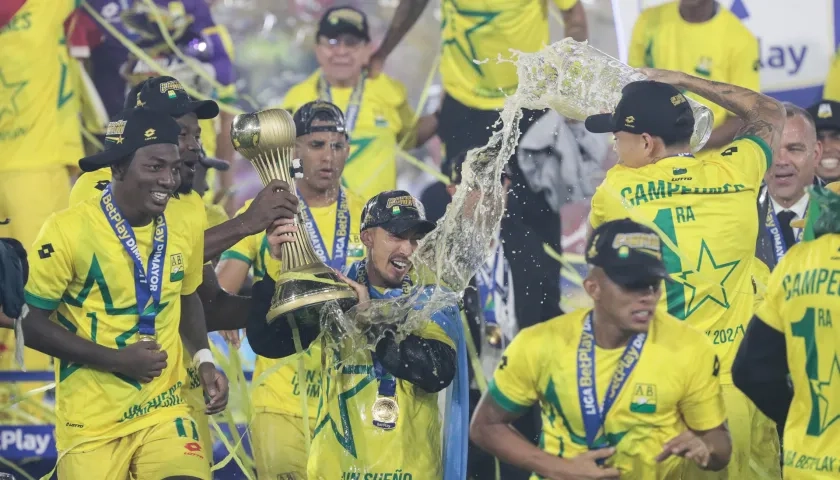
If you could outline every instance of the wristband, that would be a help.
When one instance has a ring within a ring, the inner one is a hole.
[[[200,350],[193,356],[193,365],[197,367],[204,363],[209,363],[215,365],[214,359],[212,354],[210,350],[206,348]]]

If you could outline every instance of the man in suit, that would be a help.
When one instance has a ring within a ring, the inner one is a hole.
[[[491,253],[470,283],[470,287],[464,292],[464,309],[472,337],[478,351],[483,377],[491,378],[505,348],[521,329],[561,315],[559,274],[556,261],[545,253],[542,238],[515,216],[506,214],[502,217],[499,230],[491,245]],[[495,465],[489,455],[470,443],[468,458],[468,478],[482,480],[495,478]],[[534,408],[530,413],[520,418],[515,424],[520,433],[536,444],[540,430],[539,408]],[[447,188],[450,195],[454,195],[461,181],[466,152],[462,152],[451,160],[451,183]],[[513,480],[527,480],[531,474],[507,464],[501,463],[501,478]],[[472,413],[481,395],[472,369],[470,399]],[[501,178],[506,196],[510,186],[510,180],[506,171]]]

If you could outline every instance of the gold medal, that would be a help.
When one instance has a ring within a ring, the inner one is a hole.
[[[138,341],[156,341],[156,335],[140,335]]]
[[[488,342],[492,346],[497,347],[501,345],[502,335],[501,330],[499,326],[494,324],[486,325],[485,332]]]
[[[373,425],[385,430],[390,430],[395,428],[399,413],[399,407],[394,397],[378,397],[373,405],[372,410]]]

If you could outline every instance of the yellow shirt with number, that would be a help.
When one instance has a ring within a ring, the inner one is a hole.
[[[690,428],[696,431],[710,430],[723,424],[726,418],[718,374],[719,362],[708,340],[702,333],[659,311],[651,323],[649,334],[637,363],[608,413],[596,444],[606,440],[617,451],[606,463],[620,470],[622,479],[680,479],[682,460],[675,456],[658,464],[655,459],[665,443]],[[512,413],[524,413],[532,404],[540,403],[543,429],[539,447],[554,457],[573,458],[588,450],[582,412],[578,394],[577,353],[585,319],[591,310],[586,308],[522,330],[507,348],[489,386],[489,394],[501,407]],[[604,397],[625,348],[605,349],[595,346],[595,380],[598,405],[603,405]]]
[[[720,5],[714,18],[702,23],[691,23],[684,20],[678,11],[678,1],[646,9],[641,13],[634,26],[628,56],[628,64],[634,67],[649,67],[679,71],[710,80],[732,84],[760,92],[759,65],[759,48],[757,39],[732,12]],[[709,107],[714,115],[714,128],[718,127],[725,121],[728,114],[724,108],[690,92],[685,94]]]
[[[4,53],[0,57],[0,151],[4,152],[0,164],[0,171],[32,170],[75,165],[83,155],[80,130],[80,105],[70,68],[70,59],[64,34],[64,20],[80,3],[75,0],[27,0],[8,23],[0,28],[0,47]]]
[[[794,393],[784,430],[784,479],[835,479],[840,471],[840,396],[840,327],[832,323],[840,317],[840,234],[827,234],[813,241],[798,243],[792,247],[772,272],[765,301],[756,314],[764,323],[785,335],[787,360]]]
[[[757,195],[765,172],[771,163],[771,151],[764,141],[756,137],[743,137],[732,142],[722,153],[700,159],[689,156],[668,157],[641,168],[629,168],[620,164],[611,168],[593,196],[589,222],[596,227],[608,221],[629,218],[655,229],[663,238],[663,260],[674,282],[666,282],[661,304],[672,315],[705,332],[712,340],[722,364],[721,383],[731,384],[731,366],[747,325],[753,313],[754,291],[752,283],[753,261],[759,224],[756,208]]]
[[[507,58],[511,56],[510,49],[525,53],[537,52],[550,43],[548,0],[442,0],[442,48],[440,70],[444,90],[461,104],[480,110],[494,110],[503,108],[505,96],[515,92],[519,84],[515,65],[509,62],[497,63],[497,57]],[[568,10],[575,6],[578,0],[553,0],[554,4],[561,10]]]
[[[302,410],[300,395],[302,384],[298,378],[298,363],[295,357],[279,360],[257,356],[253,377],[256,386],[253,390],[252,403],[256,410],[302,417]],[[270,251],[265,231],[245,238],[222,254],[221,260],[234,259],[247,263],[253,268],[254,282],[262,279],[267,271],[275,280],[282,268],[281,263],[270,255]],[[308,395],[308,417],[314,420],[317,414],[319,396],[321,385],[321,347],[314,342],[304,354]],[[350,212],[349,241],[347,249],[346,266],[365,257],[364,248],[360,238],[359,229],[364,202],[348,193],[348,205]],[[335,225],[337,209],[337,202],[328,207],[310,208],[311,213],[326,246],[331,251],[335,235]],[[237,216],[247,209],[252,201],[248,201],[237,213]],[[282,362],[286,363],[280,367],[274,366]]]
[[[342,186],[365,200],[385,191],[396,189],[397,157],[398,145],[407,135],[405,149],[414,148],[413,127],[414,112],[409,104],[405,86],[400,82],[382,73],[375,78],[366,80],[358,116],[354,129],[350,134],[350,152],[342,177]],[[318,70],[309,77],[289,90],[281,107],[293,112],[306,103],[319,99],[319,79],[322,73]],[[343,88],[331,87],[331,100],[346,116],[353,88]]]
[[[108,441],[187,414],[188,408],[182,395],[186,376],[179,327],[181,320],[181,296],[193,294],[202,282],[204,228],[195,218],[175,209],[165,211],[168,235],[162,277],[162,296],[155,322],[157,341],[168,354],[168,367],[150,383],[141,384],[120,374],[109,373],[65,361],[56,361],[56,436],[58,449],[67,449],[81,442],[96,439],[79,447],[80,451],[92,449]],[[138,310],[135,290],[134,263],[112,229],[100,205],[100,198],[94,197],[53,215],[46,221],[29,255],[30,275],[25,294],[29,305],[56,313],[50,317],[58,324],[86,340],[111,348],[123,348],[138,341]],[[149,259],[155,225],[133,228],[142,259]]]

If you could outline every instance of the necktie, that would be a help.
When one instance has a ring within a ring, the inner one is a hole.
[[[796,242],[793,230],[790,224],[793,219],[797,215],[793,212],[788,210],[781,211],[777,215],[783,235],[783,237],[788,248],[792,247]]]

